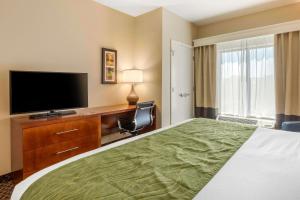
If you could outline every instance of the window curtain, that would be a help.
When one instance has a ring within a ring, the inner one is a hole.
[[[275,35],[275,65],[276,87],[276,127],[280,129],[283,121],[289,121],[300,120],[300,31],[296,31],[294,32],[284,33]]]
[[[216,118],[216,60],[216,45],[210,45],[206,46],[196,47],[194,51],[195,55],[195,116],[198,117],[212,118]]]
[[[217,69],[218,106],[219,114],[236,116],[241,117],[264,118],[275,118],[275,94],[274,71],[274,38],[273,34],[268,36],[264,36],[221,43],[217,45],[218,58]]]

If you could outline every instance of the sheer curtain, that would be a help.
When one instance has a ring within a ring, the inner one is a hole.
[[[218,95],[217,94],[219,112],[220,114],[231,115],[242,117],[267,118],[275,118],[275,97],[274,74],[274,35],[266,36],[235,41],[217,44],[217,55],[218,59],[217,68],[218,73],[217,77]]]

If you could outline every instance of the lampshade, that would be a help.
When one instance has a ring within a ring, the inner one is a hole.
[[[138,69],[130,69],[122,71],[122,82],[125,83],[142,83],[143,81],[143,71]]]

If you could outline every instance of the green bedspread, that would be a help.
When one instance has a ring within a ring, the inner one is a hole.
[[[28,188],[21,198],[24,200],[54,200],[58,199],[75,200],[82,200],[97,199],[112,200],[125,199],[129,200],[136,199],[145,199],[149,200],[160,199],[192,199],[208,182],[226,162],[250,136],[255,131],[256,127],[236,124],[205,119],[196,119],[178,126],[161,132],[109,150],[84,158],[61,167],[49,173],[38,180]]]

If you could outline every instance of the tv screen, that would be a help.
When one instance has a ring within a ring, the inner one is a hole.
[[[49,72],[40,72],[18,71],[10,71],[10,114],[18,114],[31,112],[35,112],[57,110],[76,108],[87,107],[88,105],[88,77],[87,73],[71,73]]]

